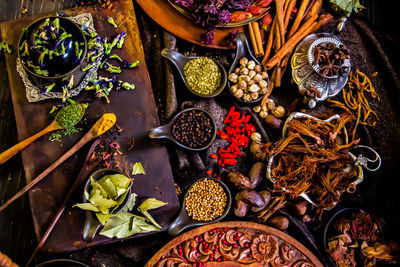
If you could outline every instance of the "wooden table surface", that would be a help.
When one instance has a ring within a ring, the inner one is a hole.
[[[0,213],[0,251],[7,254],[20,264],[24,264],[27,260],[36,245],[36,241],[30,208],[28,198],[25,196],[16,201],[13,209],[7,209]],[[0,151],[3,151],[12,145],[18,142],[15,120],[12,105],[7,72],[4,58],[0,55]],[[0,22],[52,11],[70,7],[75,4],[75,0],[0,0]],[[25,185],[25,179],[20,155],[17,155],[6,163],[0,166],[0,204],[8,199],[17,191]],[[368,8],[366,14],[371,24],[386,29],[380,32],[384,35],[396,34],[394,27],[387,27],[385,26],[396,25],[395,20],[395,8],[389,9],[385,9],[386,4],[378,6],[378,0],[372,0],[368,1],[362,1]],[[26,8],[29,12],[24,15],[20,12],[22,8]]]

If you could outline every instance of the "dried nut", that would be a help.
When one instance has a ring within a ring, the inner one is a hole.
[[[236,195],[237,199],[243,200],[246,203],[250,205],[258,208],[264,206],[265,204],[264,198],[257,192],[253,190],[244,190],[240,192],[239,192],[237,196]]]
[[[235,93],[238,89],[236,85],[232,85],[230,88],[231,93],[234,94],[235,94]]]
[[[258,208],[254,207],[251,207],[251,210],[254,212],[258,212],[262,210],[267,206],[271,199],[271,194],[268,190],[264,190],[258,193],[263,197],[263,198],[265,202],[265,206],[263,207]]]
[[[237,85],[239,89],[243,89],[247,88],[247,83],[246,82],[242,80],[243,81],[240,81]]]
[[[234,83],[236,83],[238,79],[238,75],[234,74],[236,73],[231,73],[228,78],[229,80],[230,81]]]
[[[243,80],[248,76],[245,75],[241,75],[238,77],[238,81],[236,82],[239,82]]]
[[[275,108],[276,107],[274,101],[270,99],[269,99],[267,104],[267,108],[271,111],[273,111]]]
[[[248,74],[248,75],[252,80],[253,78],[256,74],[257,74],[255,70],[250,70]]]
[[[297,199],[292,203],[291,204],[291,209],[296,216],[301,216],[305,215],[305,214],[307,210],[307,201],[301,198],[298,199]],[[249,178],[251,182],[251,177],[249,177]]]
[[[262,138],[261,134],[257,132],[253,132],[251,135],[251,140],[255,141],[256,142],[261,142]]]
[[[248,87],[249,87],[255,84],[256,83],[252,80],[249,80],[251,81],[247,82]]]
[[[237,75],[241,74],[240,73],[240,68],[235,68],[234,73]]]
[[[249,91],[253,93],[254,92],[258,92],[260,89],[260,87],[256,84],[254,84],[250,86]]]
[[[268,116],[268,112],[264,111],[261,111],[259,114],[259,116],[263,119],[264,119]]]
[[[260,74],[256,74],[253,78],[254,81],[257,82],[261,81],[262,79],[262,75]]]
[[[261,107],[262,106],[258,105],[253,107],[253,110],[255,113],[259,113],[261,111]]]
[[[238,89],[234,94],[235,97],[238,98],[242,98],[244,93],[242,89]]]
[[[270,225],[280,230],[284,230],[288,228],[289,224],[289,221],[287,217],[281,216],[272,216],[268,221]]]
[[[258,99],[259,97],[259,96],[258,92],[252,92],[251,94],[251,98],[254,100]]]
[[[249,69],[245,68],[244,68],[240,70],[240,74],[243,75],[248,75],[249,73]]]
[[[267,88],[268,84],[265,80],[260,80],[258,83],[258,85],[262,88]]]
[[[249,172],[248,177],[250,180],[251,187],[254,188],[258,186],[264,176],[264,171],[265,167],[264,163],[260,161],[261,162],[256,162],[251,168]]]
[[[249,62],[248,60],[247,68],[250,70],[254,69],[256,65],[256,64],[254,60],[250,60]]]
[[[250,179],[241,173],[237,172],[230,172],[227,176],[227,180],[235,185],[237,188],[242,189],[252,189],[255,187],[252,187]]]
[[[247,101],[251,101],[252,99],[250,94],[244,94],[243,99],[243,100],[247,102]]]
[[[262,143],[253,141],[250,146],[250,151],[255,159],[265,161],[267,157],[267,152],[264,148],[264,146]]]
[[[280,105],[276,107],[272,112],[275,116],[279,118],[279,117],[283,117],[285,114],[285,108],[282,106]]]
[[[256,65],[254,69],[256,72],[261,73],[262,71],[262,66],[260,65]]]
[[[268,88],[267,87],[263,87],[262,89],[261,87],[261,91],[260,94],[266,94],[268,92]]]
[[[238,217],[244,217],[247,213],[249,209],[249,204],[248,204],[243,201],[239,199],[239,200],[236,201],[236,204],[234,210],[234,214]]]
[[[271,114],[270,114],[265,117],[265,123],[270,127],[274,129],[280,129],[282,122],[282,121],[275,116]]]
[[[264,71],[260,74],[262,74],[262,78],[265,79],[269,78],[268,77],[268,75],[266,71]]]
[[[248,63],[248,59],[246,57],[242,57],[244,58],[241,58],[239,62],[241,66],[246,66]]]
[[[267,104],[266,106],[265,104],[261,106],[262,111],[268,112]]]
[[[249,76],[245,76],[243,79],[243,81],[246,81],[244,82],[249,83],[251,80]]]

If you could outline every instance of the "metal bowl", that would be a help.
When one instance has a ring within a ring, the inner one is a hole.
[[[77,86],[87,73],[81,70],[88,64],[85,60],[87,49],[87,40],[79,25],[68,19],[63,17],[50,16],[41,18],[33,22],[24,30],[19,39],[18,46],[19,48],[25,40],[28,42],[29,48],[33,47],[35,38],[34,34],[37,30],[44,22],[48,17],[51,20],[58,18],[60,22],[60,28],[67,32],[72,34],[72,42],[84,42],[83,52],[80,58],[80,64],[74,64],[75,60],[77,60],[73,49],[67,47],[67,53],[61,56],[54,56],[53,60],[46,59],[44,62],[46,69],[52,70],[52,73],[48,76],[38,74],[32,71],[27,65],[27,61],[29,60],[37,64],[39,54],[34,48],[30,49],[30,53],[26,58],[21,56],[20,50],[17,49],[18,56],[21,60],[22,66],[30,78],[39,88],[43,89],[48,85],[54,83],[58,83],[66,79],[68,80],[74,74],[74,80],[73,87]],[[53,89],[61,91],[61,86],[57,86]]]

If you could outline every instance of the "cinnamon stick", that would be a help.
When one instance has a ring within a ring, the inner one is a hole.
[[[285,43],[285,39],[284,34],[285,34],[284,23],[283,4],[283,0],[276,0],[276,14],[278,25],[279,35],[281,40],[281,45]]]
[[[295,7],[296,3],[296,0],[290,0],[288,5],[285,11],[284,20],[284,26],[285,30],[287,29],[289,22],[290,17],[294,7]]]
[[[322,14],[317,22],[317,25],[314,26],[312,30],[312,32],[315,32],[316,31],[321,27],[326,24],[333,19],[333,16],[329,13],[325,14]]]
[[[259,52],[258,51],[258,47],[257,45],[255,36],[254,31],[253,24],[251,23],[249,23],[249,31],[250,37],[254,51],[254,55],[255,53],[256,57]]]
[[[301,4],[296,16],[295,21],[294,21],[290,31],[289,32],[287,36],[288,36],[289,39],[297,30],[300,25],[301,22],[303,18],[303,15],[307,7],[309,0],[302,0]]]
[[[312,16],[317,15],[318,15],[320,10],[321,10],[322,6],[322,0],[316,0],[314,4],[311,8],[311,11],[307,14],[306,19],[307,19]]]
[[[264,55],[264,51],[263,46],[260,29],[259,24],[258,22],[252,22],[254,33],[256,41],[257,49],[258,49],[258,53],[256,53],[256,57],[260,57]]]
[[[268,61],[269,57],[272,47],[274,36],[274,30],[276,22],[276,16],[271,24],[270,31],[267,43],[265,50],[265,53],[262,61],[262,65],[266,64]]]
[[[317,24],[318,23],[314,21],[317,19],[317,16],[313,16],[307,20],[300,28],[277,52],[272,59],[268,61],[268,63],[264,66],[268,69],[270,69],[280,62],[284,56],[285,56],[294,48],[297,43],[311,32]]]
[[[274,47],[275,51],[278,51],[282,46],[282,39],[280,38],[280,34],[279,23],[276,23],[275,26],[274,31],[275,29]]]

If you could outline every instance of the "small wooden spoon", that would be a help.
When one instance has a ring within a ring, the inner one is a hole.
[[[0,154],[0,165],[4,163],[33,142],[40,137],[50,132],[63,129],[63,127],[59,126],[57,122],[54,120],[51,124],[39,132],[32,136],[24,140],[5,151]],[[75,124],[76,124],[82,119],[85,112],[82,112],[82,116],[81,117]],[[80,104],[78,105],[80,105],[85,109],[84,105]]]
[[[0,212],[17,199],[30,189],[66,160],[76,152],[83,146],[88,142],[99,136],[110,129],[116,122],[116,118],[115,114],[111,113],[105,113],[92,127],[89,132],[85,134],[79,142],[75,144],[75,145],[59,158],[45,170],[35,178],[30,181],[27,185],[0,207]]]

